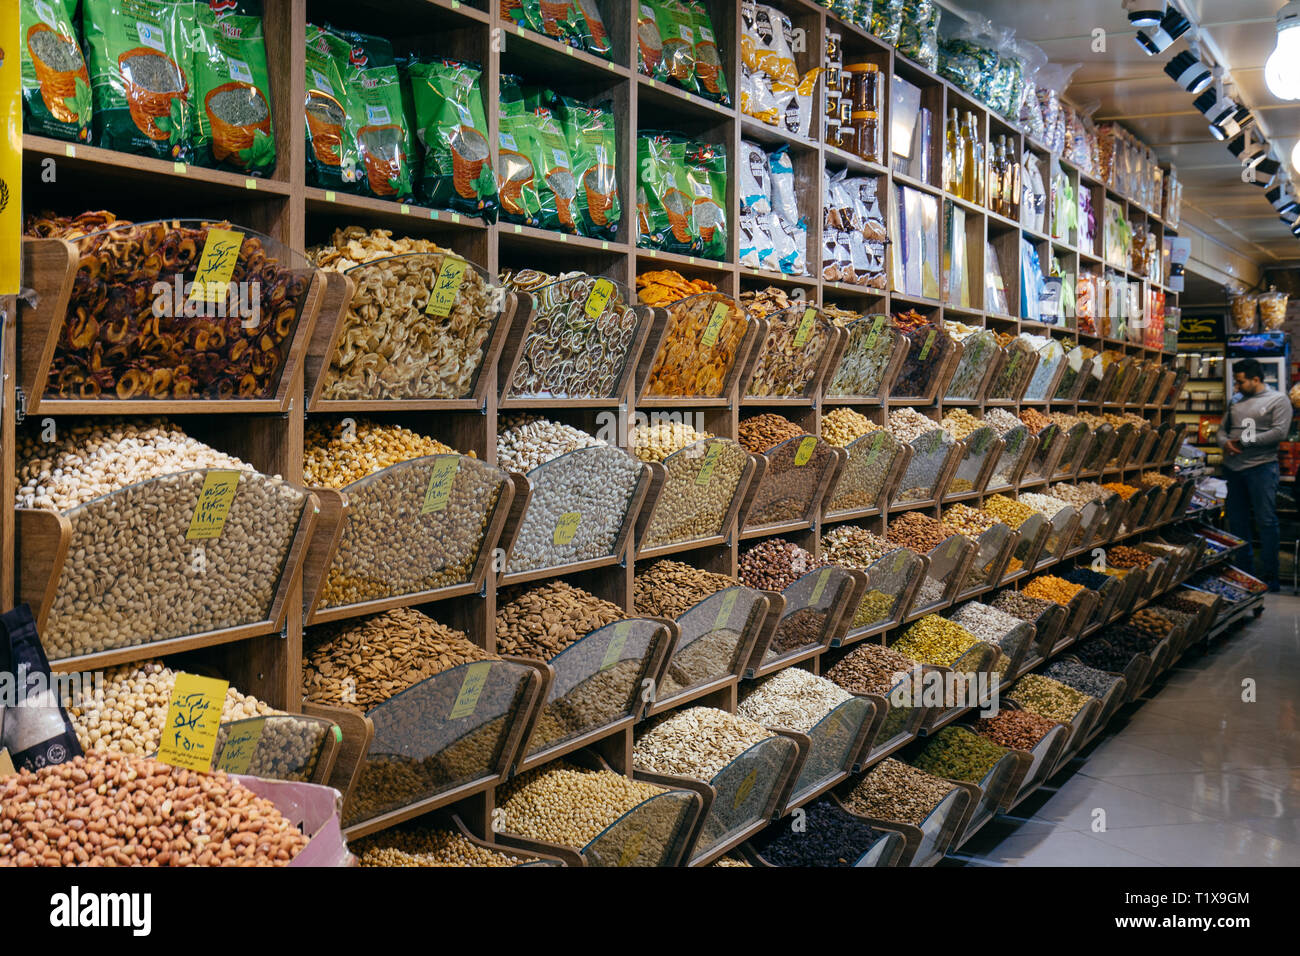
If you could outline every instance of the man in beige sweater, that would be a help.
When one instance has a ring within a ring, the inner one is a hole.
[[[1287,396],[1264,384],[1262,367],[1256,359],[1247,358],[1234,363],[1234,384],[1238,394],[1230,404],[1216,435],[1216,442],[1224,449],[1224,463],[1228,492],[1226,509],[1229,527],[1233,534],[1253,542],[1252,513],[1259,532],[1260,548],[1257,565],[1249,551],[1236,562],[1242,569],[1259,577],[1274,591],[1279,591],[1278,562],[1280,539],[1276,508],[1279,480],[1278,446],[1289,434],[1292,418],[1291,404]]]

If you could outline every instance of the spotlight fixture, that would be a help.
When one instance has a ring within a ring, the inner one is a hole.
[[[1282,213],[1279,217],[1280,221],[1288,226],[1292,226],[1300,216],[1300,211],[1294,210],[1286,213]]]
[[[1124,4],[1130,24],[1135,27],[1142,28],[1153,27],[1159,24],[1166,11],[1166,0],[1124,0]]]
[[[1242,162],[1248,162],[1266,153],[1268,148],[1267,142],[1252,135],[1247,129],[1229,141],[1227,149]]]
[[[1298,220],[1292,224],[1291,229],[1292,235],[1300,239],[1300,219],[1296,219]]]
[[[1190,28],[1190,23],[1183,15],[1173,8],[1168,7],[1158,24],[1139,30],[1135,39],[1148,55],[1154,55],[1167,49]],[[1300,0],[1294,1],[1300,4]]]
[[[1276,15],[1277,44],[1274,50],[1267,59],[1265,65],[1265,83],[1271,93],[1281,99],[1288,100],[1300,99],[1300,0],[1292,0],[1282,7]]]
[[[1283,215],[1295,212],[1300,206],[1297,202],[1289,184],[1284,181],[1270,187],[1266,191],[1266,197],[1276,210]]]
[[[1201,93],[1209,87],[1212,80],[1211,70],[1205,66],[1196,55],[1189,51],[1183,51],[1178,54],[1164,66],[1164,72],[1180,86],[1189,93],[1196,95]]]
[[[1224,93],[1220,82],[1212,89],[1208,89],[1194,99],[1193,105],[1205,115],[1210,124],[1210,133],[1220,140],[1228,139],[1240,132],[1239,124],[1235,124],[1235,115],[1239,109],[1238,105]]]

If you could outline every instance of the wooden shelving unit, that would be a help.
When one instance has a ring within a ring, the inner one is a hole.
[[[278,163],[271,178],[260,179],[24,135],[24,205],[65,215],[103,207],[133,221],[181,216],[242,222],[299,251],[326,240],[339,225],[359,225],[437,241],[494,274],[505,269],[582,270],[634,289],[638,272],[668,268],[713,282],[726,296],[776,285],[816,303],[831,303],[869,315],[911,308],[1003,332],[1034,332],[1148,360],[1165,358],[1163,350],[1019,319],[1019,245],[1022,237],[1058,257],[1066,274],[1103,269],[1097,251],[1033,232],[976,204],[823,142],[820,107],[808,139],[791,138],[738,111],[741,31],[736,4],[707,0],[734,103],[724,106],[638,74],[634,2],[600,0],[614,52],[610,63],[502,20],[503,0],[390,0],[359,6],[336,0],[287,0],[267,6],[265,18]],[[305,175],[304,24],[322,22],[367,32],[388,21],[397,49],[416,48],[481,62],[489,141],[496,144],[498,90],[506,72],[592,103],[610,101],[617,119],[618,177],[623,213],[614,241],[567,235],[309,186]],[[644,399],[640,388],[659,339],[648,323],[615,395],[588,401],[502,399],[514,334],[528,317],[522,304],[499,331],[473,400],[457,402],[318,403],[314,385],[331,340],[320,326],[275,407],[246,408],[234,403],[157,411],[183,413],[182,427],[261,470],[302,486],[304,428],[308,419],[364,414],[405,425],[495,465],[498,424],[505,414],[531,411],[592,430],[603,415],[627,419],[633,412],[694,413],[716,437],[736,439],[740,419],[764,410],[789,416],[820,438],[825,406],[849,405],[880,423],[901,400],[827,399],[839,353],[823,362],[811,393],[799,399],[743,398],[761,334],[736,359],[743,370],[720,399]],[[882,201],[897,184],[920,190],[964,211],[972,277],[972,302],[964,306],[821,279],[822,187],[830,169],[880,177]],[[977,506],[993,491],[1011,493],[1022,486],[1023,467],[1007,484],[917,505],[859,509],[825,518],[832,484],[810,520],[744,531],[746,509],[737,508],[723,535],[643,551],[636,517],[612,558],[519,575],[490,571],[471,586],[441,589],[419,606],[437,620],[462,630],[486,650],[495,650],[495,616],[504,588],[561,576],[634,614],[635,572],[664,557],[734,576],[741,553],[759,539],[782,535],[820,556],[822,533],[850,520],[883,534],[896,515],[915,509],[935,517],[954,499]],[[725,147],[729,158],[727,259],[722,261],[639,248],[634,244],[637,129],[673,129]],[[183,644],[242,690],[282,708],[328,715],[345,728],[334,784],[347,787],[369,742],[366,720],[302,701],[300,669],[304,643],[303,578],[318,582],[322,569],[310,561],[284,600],[283,626]],[[735,163],[743,139],[792,146],[807,225],[809,276],[788,276],[738,265],[736,228],[740,209]],[[881,103],[888,104],[895,74],[917,84],[934,113],[936,147],[949,104],[974,113],[983,136],[1008,135],[1018,151],[1047,152],[938,76],[919,67],[875,37],[807,0],[774,0],[804,29],[810,45],[799,56],[801,69],[823,65],[827,27],[842,34],[847,55],[881,65]],[[17,389],[32,358],[18,330],[58,303],[5,309],[0,430],[0,493],[14,500],[14,434],[39,423],[19,420]],[[625,721],[589,745],[617,771],[632,773],[633,721]],[[1073,188],[1121,202],[1131,221],[1143,221],[1160,237],[1171,233],[1158,218],[1063,162]],[[473,834],[490,839],[495,789],[487,787],[456,802],[456,811]],[[987,311],[983,298],[984,242],[999,249],[1009,313]],[[1013,411],[1047,402],[944,401],[945,381],[936,400],[920,408],[936,421],[957,407],[979,416],[994,404]],[[13,512],[5,508],[0,524],[0,555],[20,581],[43,570],[20,564]],[[688,698],[690,702],[735,709],[740,677]],[[513,513],[504,519],[501,541],[510,540],[528,495],[515,475]],[[1074,399],[1050,403],[1054,410],[1123,410],[1123,405]],[[112,663],[144,659],[170,649],[156,643],[113,653]],[[319,527],[338,529],[342,504],[322,495]],[[50,414],[72,418],[110,413],[82,402],[60,410],[56,401]],[[1173,403],[1138,408],[1154,425],[1173,422]],[[14,603],[15,575],[0,580],[0,607]],[[800,656],[799,665],[819,671],[826,648]],[[1176,298],[1160,283],[1120,268],[1125,277]],[[376,609],[361,605],[325,615],[332,621]],[[873,631],[868,640],[891,641],[902,625]],[[329,302],[347,301],[343,282],[327,289]],[[882,151],[890,156],[889,122],[882,122]],[[640,494],[650,510],[658,486]],[[436,799],[421,804],[426,812],[450,801]],[[750,493],[763,474],[754,464]]]

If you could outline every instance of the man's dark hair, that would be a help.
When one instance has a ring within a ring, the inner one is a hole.
[[[1251,358],[1245,358],[1235,362],[1233,369],[1234,374],[1241,374],[1246,380],[1255,379],[1263,380],[1263,368],[1258,360]]]

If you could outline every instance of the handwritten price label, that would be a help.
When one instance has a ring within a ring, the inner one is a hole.
[[[244,236],[243,232],[213,228],[209,230],[196,272],[189,300],[216,303],[225,301],[233,272],[237,263]]]
[[[570,544],[576,535],[581,519],[581,512],[569,512],[561,514],[556,523],[553,534],[553,545],[558,546],[564,546]]]
[[[0,749],[0,779],[13,775],[17,772],[7,749]]]
[[[712,348],[716,343],[729,311],[726,302],[719,302],[714,305],[712,312],[701,339],[701,347]]]
[[[459,719],[473,714],[485,685],[493,663],[489,661],[481,661],[469,665],[461,687],[449,715],[450,719]]]
[[[811,458],[816,447],[817,438],[809,436],[804,438],[801,442],[794,458],[794,466],[799,467],[806,465]]]
[[[421,515],[442,512],[447,506],[449,498],[460,463],[460,456],[440,456],[434,463],[421,511]]]
[[[864,467],[869,467],[876,457],[883,443],[884,435],[884,430],[878,430],[870,442],[869,450]]]
[[[638,857],[645,843],[645,833],[637,831],[628,835],[620,853],[617,866],[622,867],[630,866]]]
[[[240,721],[227,725],[227,738],[217,761],[217,768],[232,773],[248,773],[254,755],[259,745],[264,730],[266,717]]]
[[[865,343],[865,349],[870,350],[875,347],[878,337],[884,326],[887,317],[883,315],[877,315],[873,321],[871,331],[868,336]]]
[[[804,347],[808,340],[814,327],[816,315],[816,310],[813,306],[805,309],[804,315],[797,329],[794,340],[794,347],[798,349]]]
[[[589,318],[596,319],[602,315],[607,307],[614,291],[613,283],[606,279],[597,279],[587,297],[584,307],[584,312]]]
[[[620,661],[632,629],[630,622],[620,622],[614,626],[611,638],[601,662],[600,671],[608,670]]]
[[[222,709],[229,682],[180,672],[176,675],[157,759],[173,766],[204,772],[211,770]]]
[[[211,470],[206,473],[186,536],[186,540],[212,540],[220,537],[238,488],[240,472],[233,470]]]
[[[832,568],[826,568],[821,571],[815,584],[810,600],[811,605],[817,604],[822,597],[825,591],[831,575]]]
[[[918,361],[925,361],[931,349],[937,334],[937,330],[931,330],[927,337],[924,345],[918,357]]]
[[[833,738],[838,736],[842,728],[842,721],[838,709],[830,714],[824,719],[823,726],[823,736],[826,738]]]
[[[725,594],[722,599],[719,611],[714,623],[714,630],[721,630],[725,628],[737,603],[739,594],[739,590],[735,588],[731,588]]]
[[[468,266],[465,261],[445,255],[436,278],[433,290],[425,309],[425,313],[441,317],[449,316],[458,296]]]
[[[705,486],[709,484],[724,447],[723,442],[714,442],[709,445],[700,469],[695,481],[696,485]]]
[[[733,809],[737,809],[749,798],[753,791],[757,782],[758,770],[754,767],[742,781],[740,785],[737,789],[733,804]]]

